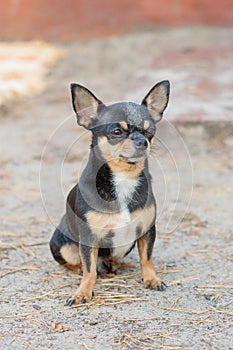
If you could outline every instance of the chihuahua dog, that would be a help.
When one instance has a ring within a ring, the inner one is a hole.
[[[148,157],[156,130],[156,125],[161,119],[168,103],[170,88],[169,81],[165,80],[156,84],[147,94],[140,105],[132,102],[125,102],[117,103],[107,106],[102,102],[88,89],[78,84],[71,84],[72,101],[78,124],[91,131],[92,139],[88,161],[78,183],[69,193],[66,204],[66,212],[50,240],[50,248],[55,260],[71,269],[83,274],[81,283],[75,294],[66,300],[66,305],[89,302],[94,294],[93,291],[98,273],[116,272],[119,261],[129,253],[137,243],[140,260],[141,272],[145,287],[162,291],[166,286],[156,274],[152,259],[152,254],[156,233],[155,223],[156,217],[156,203],[152,192],[151,177],[148,167]]]

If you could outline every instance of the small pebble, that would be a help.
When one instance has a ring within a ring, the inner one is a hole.
[[[166,265],[168,267],[174,267],[175,266],[175,262],[174,262],[170,261],[172,262],[167,262]]]
[[[217,303],[214,301],[210,301],[208,304],[213,307],[216,308],[217,307]]]

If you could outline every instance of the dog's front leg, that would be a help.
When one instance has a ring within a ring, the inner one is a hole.
[[[163,283],[161,279],[157,277],[152,259],[152,255],[153,247],[156,235],[155,226],[152,226],[150,230],[143,236],[139,238],[137,242],[140,259],[141,271],[144,284],[146,288],[156,289],[160,291],[166,290],[165,289],[166,285]]]
[[[81,283],[77,291],[74,295],[67,299],[66,304],[68,306],[70,306],[74,304],[85,303],[90,301],[93,295],[93,291],[96,280],[97,274],[98,248],[91,247],[82,245],[80,245],[80,253],[82,261],[83,277],[81,281]]]

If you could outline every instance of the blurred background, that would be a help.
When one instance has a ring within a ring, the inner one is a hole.
[[[229,119],[231,115],[231,96],[225,90],[232,86],[232,29],[233,21],[232,0],[213,1],[209,0],[168,0],[164,1],[146,0],[121,0],[117,1],[99,0],[66,0],[54,0],[49,2],[45,0],[9,0],[1,2],[0,7],[0,86],[0,112],[7,113],[6,101],[12,97],[31,96],[42,91],[48,83],[48,74],[55,73],[50,69],[63,57],[67,63],[67,67],[60,65],[60,74],[63,70],[60,93],[64,96],[70,81],[75,80],[99,90],[103,97],[109,99],[138,97],[158,79],[169,78],[175,85],[174,93],[176,104],[171,117],[180,120],[210,120],[218,118]],[[109,90],[109,82],[103,83],[105,77],[111,78],[114,87]],[[188,98],[183,98],[188,91]]]
[[[30,40],[34,39],[53,40],[74,40],[83,38],[125,33],[125,31],[142,29],[152,26],[162,26],[195,25],[201,24],[229,26],[233,25],[232,4],[231,0],[214,1],[208,0],[167,0],[163,1],[149,0],[120,0],[116,1],[100,0],[92,0],[88,1],[82,0],[54,0],[49,2],[45,0],[8,0],[0,3],[0,16],[1,28],[0,39],[5,40]]]

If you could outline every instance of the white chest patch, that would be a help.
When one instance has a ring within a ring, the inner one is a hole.
[[[139,183],[139,180],[137,179],[132,179],[128,178],[125,174],[121,173],[115,173],[113,181],[116,189],[116,194],[119,200],[122,204],[132,198],[134,192]]]
[[[113,181],[115,188],[116,194],[119,201],[122,209],[119,216],[118,227],[115,228],[115,232],[116,234],[113,240],[114,249],[113,252],[113,256],[120,258],[124,257],[126,253],[132,245],[136,237],[135,232],[136,232],[135,227],[131,227],[131,216],[129,211],[127,207],[127,204],[131,199],[135,191],[135,190],[139,183],[139,179],[132,179],[128,178],[125,174],[121,173],[115,173]]]

